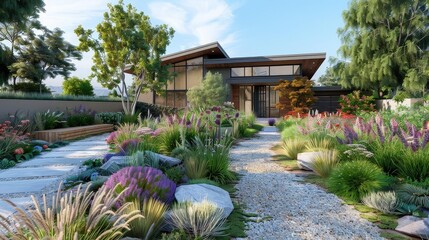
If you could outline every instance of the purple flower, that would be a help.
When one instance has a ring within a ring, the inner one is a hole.
[[[240,116],[239,112],[236,112],[235,115],[236,120],[238,117],[239,119],[239,114]]]
[[[186,121],[186,127],[189,128],[191,127],[191,121],[187,120],[189,121]]]
[[[400,130],[400,134],[398,134],[398,136],[400,140],[406,148],[407,147],[409,146],[407,139],[407,136],[405,131],[401,128]]]
[[[429,132],[427,129],[424,133],[423,140],[421,146],[423,148],[426,146],[429,141]]]
[[[211,114],[211,111],[209,110],[204,111],[207,113],[205,114]]]
[[[220,119],[222,117],[220,116],[222,115],[218,114],[217,113],[216,118]]]
[[[392,118],[390,121],[390,129],[392,133],[392,136],[396,135],[397,133],[398,135],[399,130],[399,126],[398,122],[394,119]]]
[[[200,116],[197,121],[196,126],[198,128],[200,128],[202,118]]]
[[[122,193],[122,189],[127,188],[119,200],[116,204],[116,207],[120,207],[125,202],[132,201],[136,199],[142,201],[149,198],[153,198],[170,204],[174,199],[174,195],[176,187],[176,184],[172,181],[158,169],[150,167],[133,166],[124,168],[113,174],[109,178],[105,183],[106,189],[115,189],[117,194]],[[118,183],[121,187],[117,188]]]
[[[377,132],[378,135],[381,143],[384,143],[385,141],[385,137],[381,128],[382,126],[381,127],[378,123],[376,126]]]
[[[220,126],[221,121],[219,120],[221,119],[216,119],[215,122],[216,125],[219,126]]]

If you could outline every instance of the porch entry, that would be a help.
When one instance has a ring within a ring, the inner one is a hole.
[[[253,111],[257,117],[263,118],[272,117],[279,117],[279,110],[275,106],[279,101],[279,97],[278,92],[274,90],[274,86],[260,85],[256,85],[252,86],[240,86],[239,91],[239,100],[240,104],[239,109],[247,114]]]

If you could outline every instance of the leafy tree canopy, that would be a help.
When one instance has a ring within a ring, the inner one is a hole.
[[[81,79],[77,77],[72,77],[70,78],[64,80],[66,81],[63,81],[63,92],[65,95],[86,96],[94,96],[94,90],[92,85],[91,84],[90,80],[85,79]]]
[[[44,27],[43,26],[41,35],[30,31],[26,38],[19,38],[18,49],[18,55],[16,61],[10,66],[10,70],[14,73],[12,74],[18,78],[30,80],[41,85],[42,81],[49,77],[53,78],[59,75],[66,77],[68,77],[71,71],[75,71],[75,67],[71,60],[74,59],[81,59],[81,53],[77,50],[75,46],[65,41],[63,37],[63,31],[57,28],[52,31]]]
[[[45,10],[43,8],[45,4],[43,0],[0,0],[0,22],[4,23],[11,22],[20,22],[26,19],[31,16],[36,16],[40,12]]]
[[[188,100],[192,108],[203,108],[222,105],[226,101],[228,94],[229,90],[228,86],[224,82],[221,73],[214,73],[208,72],[203,80],[202,85],[191,88],[187,93]]]
[[[276,106],[279,109],[286,109],[291,106],[293,112],[294,111],[298,113],[307,113],[312,105],[315,101],[314,93],[311,88],[314,86],[314,82],[306,77],[298,77],[291,81],[289,80],[284,80],[280,81],[279,85],[275,86],[273,90],[279,91],[280,97],[286,97],[289,101],[289,106],[282,103],[277,103]]]
[[[116,88],[121,96],[123,107],[126,114],[134,114],[137,101],[141,92],[152,90],[159,91],[164,87],[169,77],[168,66],[161,65],[161,55],[165,54],[166,48],[174,34],[174,30],[166,25],[152,26],[148,16],[129,5],[125,7],[122,0],[116,5],[108,4],[109,12],[104,13],[104,20],[96,26],[97,36],[93,36],[94,30],[85,30],[81,25],[75,30],[80,42],[79,49],[85,51],[94,50],[92,72],[91,77],[95,77],[102,86],[111,90]],[[133,93],[130,92],[125,79],[125,71],[132,72],[134,75],[133,80],[134,84]]]
[[[349,9],[342,14],[346,25],[338,31],[343,43],[339,51],[346,61],[338,64],[341,83],[343,87],[355,87],[363,89],[371,89],[378,92],[392,88],[402,86],[409,91],[422,91],[425,87],[429,78],[429,57],[428,53],[429,41],[429,4],[427,0],[352,0]]]

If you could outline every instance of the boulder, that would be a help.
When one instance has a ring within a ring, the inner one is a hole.
[[[127,160],[127,156],[112,156],[107,162],[103,164],[100,168],[109,172],[114,173],[119,170],[125,166],[126,166]]]
[[[299,153],[297,156],[297,163],[299,168],[304,170],[313,171],[312,166],[312,164],[315,158],[321,152],[305,152],[303,153]]]
[[[145,153],[150,155],[155,156],[158,158],[159,158],[160,164],[167,167],[172,167],[180,164],[182,161],[179,159],[171,157],[156,153],[150,151],[146,151]]]
[[[418,237],[423,239],[427,239],[429,236],[429,218],[420,218],[412,216],[405,216],[399,219],[398,220],[398,225],[395,229],[396,231],[409,235]]]
[[[177,188],[175,193],[175,197],[178,202],[201,202],[205,200],[209,201],[216,205],[219,208],[223,209],[223,217],[226,218],[230,215],[234,208],[232,201],[228,192],[218,187],[212,185],[206,184],[191,184],[189,185],[182,185]]]

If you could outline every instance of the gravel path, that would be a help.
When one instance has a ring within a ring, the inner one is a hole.
[[[359,217],[359,213],[344,203],[334,195],[326,192],[316,185],[303,183],[301,178],[292,173],[288,172],[270,160],[273,153],[270,148],[280,140],[280,136],[274,127],[266,127],[255,138],[242,142],[231,150],[231,169],[243,175],[237,186],[237,199],[247,207],[246,211],[256,213],[262,217],[272,217],[272,219],[259,222],[248,222],[248,239],[280,240],[285,239],[382,239],[379,235],[378,228],[366,220]]]

